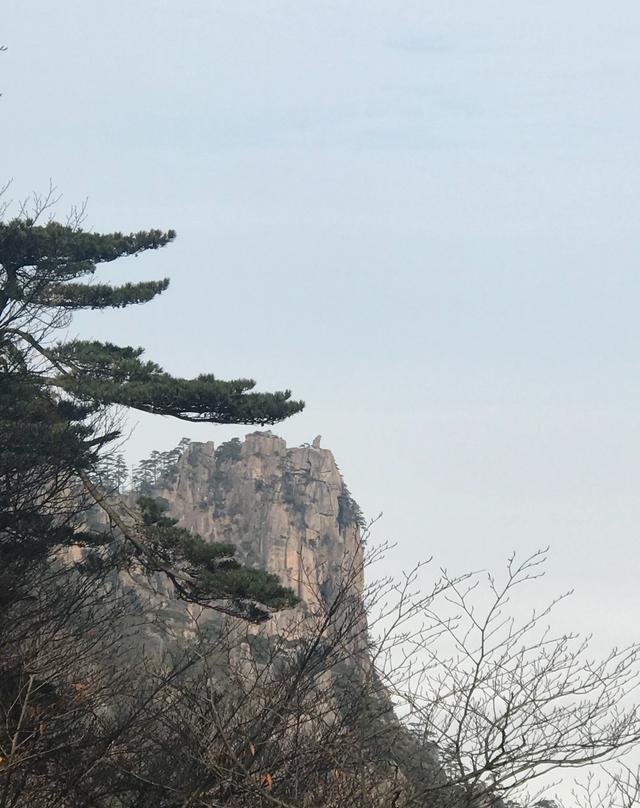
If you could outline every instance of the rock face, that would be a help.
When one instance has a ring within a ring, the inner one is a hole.
[[[231,543],[236,546],[238,559],[251,565],[265,568],[279,576],[309,606],[316,605],[319,599],[330,599],[339,568],[350,558],[360,568],[361,554],[360,517],[358,508],[346,489],[332,453],[316,446],[288,447],[284,440],[267,432],[257,432],[247,436],[244,441],[234,440],[216,447],[212,442],[189,444],[176,464],[161,476],[151,493],[165,501],[170,515],[178,519],[181,526],[198,533],[206,540]]]
[[[296,609],[276,613],[269,621],[259,626],[245,626],[246,639],[284,637],[295,642],[304,641],[304,613],[332,603],[346,567],[357,572],[348,579],[354,597],[347,600],[362,604],[362,514],[345,485],[332,453],[320,447],[320,435],[309,445],[288,448],[284,440],[267,432],[254,432],[241,441],[233,440],[216,447],[213,442],[192,443],[141,491],[165,502],[168,513],[183,527],[199,534],[205,540],[235,544],[239,561],[268,569],[294,590],[302,602]],[[320,677],[318,697],[337,714],[341,711],[339,694],[348,682],[356,698],[368,678],[369,733],[378,746],[375,754],[396,769],[419,792],[433,785],[435,778],[441,778],[436,752],[421,745],[396,717],[391,698],[373,670],[368,656],[366,619],[358,606],[353,626],[354,640],[342,636],[340,646],[348,651],[350,662],[329,670]],[[124,589],[135,593],[163,617],[180,643],[189,642],[195,619],[221,620],[217,614],[177,600],[165,578],[158,575],[151,590],[144,574],[140,578],[125,576],[120,580]],[[164,639],[151,628],[145,632],[144,645],[152,653],[163,648]],[[244,646],[248,659],[258,660],[250,642]],[[380,782],[392,782],[389,768]]]

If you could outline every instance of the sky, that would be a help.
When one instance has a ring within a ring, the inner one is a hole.
[[[550,546],[549,573],[538,589],[541,599],[573,587],[576,592],[559,619],[617,643],[637,639],[640,509],[639,236],[640,8],[636,0],[605,4],[591,0],[441,2],[184,0],[176,2],[1,0],[0,41],[9,47],[0,57],[0,180],[14,180],[8,194],[15,200],[46,188],[51,178],[62,194],[61,211],[88,198],[87,226],[99,231],[176,228],[179,238],[167,249],[111,266],[100,277],[117,281],[171,276],[171,287],[161,298],[143,307],[77,316],[68,334],[147,346],[148,356],[182,377],[211,371],[221,378],[253,377],[261,390],[289,388],[308,403],[303,413],[273,429],[293,446],[322,435],[367,516],[382,514],[373,538],[397,543],[384,571],[398,572],[428,555],[454,572],[499,568],[508,554]],[[128,461],[173,447],[181,437],[219,442],[253,429],[192,424],[135,416]]]

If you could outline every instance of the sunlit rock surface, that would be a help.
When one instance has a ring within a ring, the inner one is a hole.
[[[330,598],[340,569],[348,557],[360,568],[361,554],[360,529],[355,504],[348,494],[332,453],[328,450],[311,446],[287,447],[285,441],[268,433],[257,432],[247,436],[243,442],[231,441],[216,448],[212,442],[189,444],[174,468],[162,476],[152,493],[166,502],[169,514],[178,519],[181,526],[198,533],[206,540],[232,543],[237,547],[237,558],[248,564],[265,568],[276,574],[309,606],[316,606],[319,598]]]

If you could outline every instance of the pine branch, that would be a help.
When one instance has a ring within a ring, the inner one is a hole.
[[[169,278],[158,281],[152,281],[136,283],[128,283],[118,287],[114,287],[107,284],[91,285],[70,283],[49,285],[38,297],[38,301],[41,305],[59,308],[76,310],[85,309],[121,308],[128,306],[148,302],[168,288],[169,284]]]
[[[160,572],[170,579],[178,595],[182,599],[230,616],[261,624],[270,617],[270,611],[265,607],[260,605],[254,600],[221,596],[214,600],[203,590],[203,582],[196,577],[162,561],[152,549],[144,532],[134,525],[125,521],[115,508],[84,471],[80,471],[78,475],[86,490],[93,500],[107,515],[123,536],[133,546],[137,557],[149,572]],[[223,600],[233,601],[233,605],[224,605]]]

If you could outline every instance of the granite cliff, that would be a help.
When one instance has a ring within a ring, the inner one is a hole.
[[[167,577],[130,569],[117,575],[117,587],[140,604],[136,614],[151,616],[134,629],[130,642],[134,655],[162,660],[191,647],[207,636],[209,680],[235,694],[245,694],[244,709],[254,710],[256,716],[249,721],[252,739],[265,719],[259,701],[272,691],[281,728],[275,746],[291,744],[299,722],[304,720],[306,741],[315,752],[362,761],[375,785],[375,804],[405,805],[398,795],[442,788],[445,781],[436,750],[405,727],[395,714],[392,699],[374,663],[363,600],[363,516],[342,478],[333,454],[314,439],[313,444],[289,448],[284,440],[268,432],[257,432],[220,444],[182,441],[179,449],[142,462],[134,491],[125,495],[123,506],[133,512],[140,493],[163,502],[169,516],[207,541],[234,544],[240,561],[274,572],[301,599],[297,607],[276,612],[268,621],[257,626],[177,598]],[[258,697],[251,694],[259,681]],[[336,787],[348,787],[346,779]]]
[[[305,614],[326,614],[342,586],[342,598],[351,610],[349,634],[340,641],[347,655],[342,662],[325,674],[318,696],[335,714],[362,698],[362,708],[368,710],[371,740],[375,739],[375,757],[384,759],[387,773],[381,780],[390,788],[392,770],[399,773],[418,790],[442,779],[436,751],[423,745],[397,720],[390,697],[371,664],[363,605],[363,515],[344,482],[331,450],[321,448],[319,437],[310,445],[289,448],[284,440],[268,432],[254,432],[241,441],[237,439],[215,446],[213,442],[182,442],[183,450],[157,474],[142,483],[141,491],[163,501],[170,516],[177,519],[179,525],[198,533],[204,540],[234,543],[240,561],[270,570],[295,591],[301,602],[296,609],[275,613],[271,620],[259,627],[244,627],[248,637],[287,638],[304,643],[305,633],[313,623],[306,622]],[[177,600],[164,579],[158,579],[153,598],[178,635],[189,641],[191,618],[217,621],[216,614]],[[351,693],[341,709],[339,693],[347,681]],[[253,667],[256,658],[250,642],[246,647]],[[351,589],[345,599],[345,580]]]
[[[164,469],[155,481],[146,484],[145,490],[165,503],[169,514],[179,520],[179,525],[200,534],[205,541],[230,542],[236,546],[238,559],[248,564],[265,568],[279,576],[308,607],[318,605],[318,599],[331,599],[338,572],[347,559],[361,567],[361,514],[344,483],[331,451],[315,446],[287,447],[284,440],[267,432],[257,432],[246,436],[244,441],[234,440],[215,447],[213,442],[189,443],[175,463]],[[353,582],[361,591],[362,580]]]

